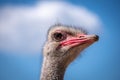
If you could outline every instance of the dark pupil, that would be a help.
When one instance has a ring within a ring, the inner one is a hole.
[[[57,33],[53,36],[55,36],[55,39],[60,40],[64,37],[63,36],[61,33]]]

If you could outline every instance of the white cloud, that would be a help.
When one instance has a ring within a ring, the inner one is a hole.
[[[33,6],[5,6],[1,8],[0,13],[0,48],[1,50],[14,51],[25,51],[36,52],[40,51],[46,37],[46,33],[49,27],[57,22],[70,25],[82,26],[88,30],[90,32],[95,32],[97,29],[97,32],[100,28],[101,23],[97,15],[91,12],[87,9],[85,7],[77,6],[72,5],[64,2],[41,2]]]

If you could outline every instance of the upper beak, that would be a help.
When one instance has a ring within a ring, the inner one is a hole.
[[[71,37],[67,39],[66,40],[61,42],[61,44],[60,42],[61,46],[72,46],[72,47],[83,44],[88,43],[92,43],[99,40],[99,36],[97,35],[79,35],[79,34],[75,37]]]

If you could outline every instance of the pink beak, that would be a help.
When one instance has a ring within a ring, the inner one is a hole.
[[[92,43],[98,40],[100,38],[96,35],[86,35],[82,34],[84,35],[79,34],[75,37],[70,37],[60,43],[61,46],[69,46],[73,47],[79,45],[87,43]]]

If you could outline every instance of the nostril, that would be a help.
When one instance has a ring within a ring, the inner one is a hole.
[[[79,38],[83,38],[85,36],[81,35],[83,36],[79,36]]]
[[[99,36],[97,35],[95,35],[95,40],[98,41],[99,40]]]

